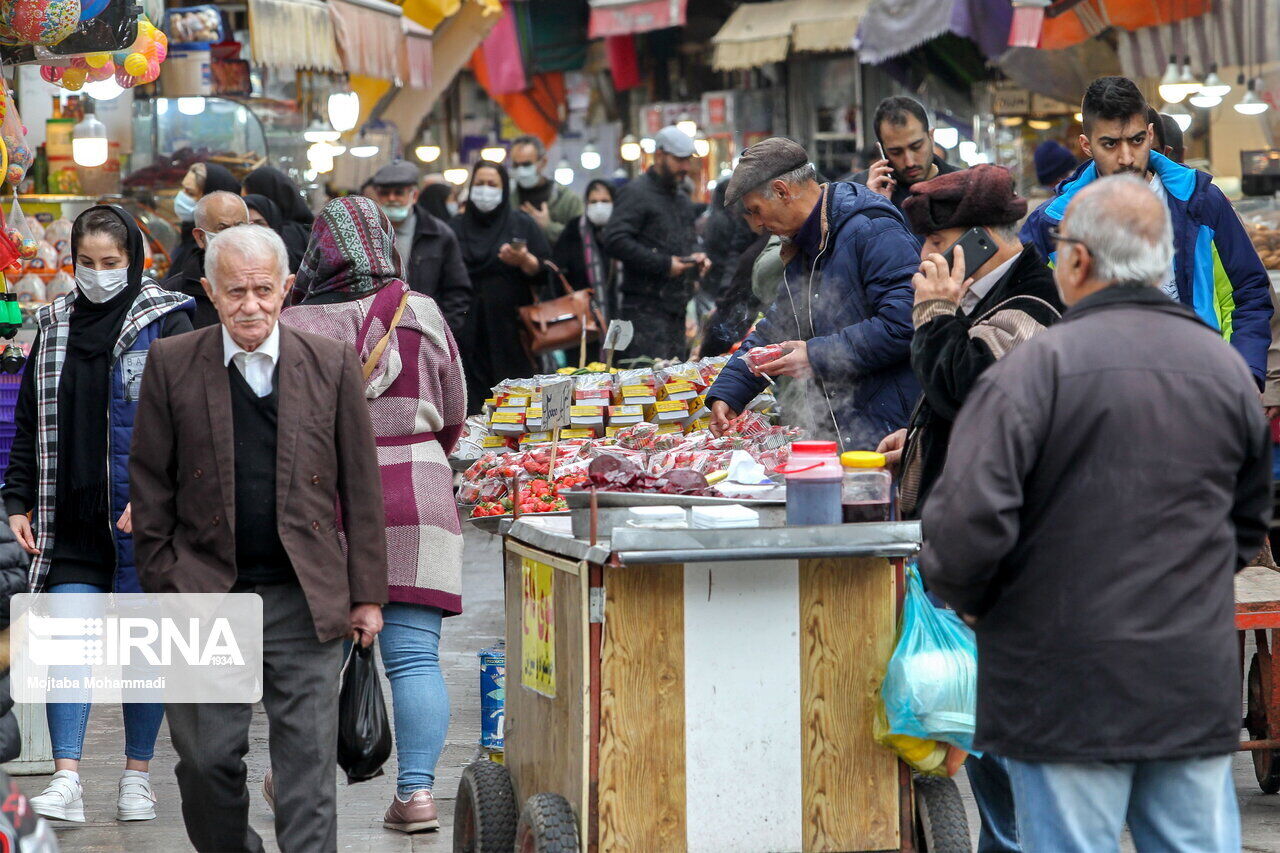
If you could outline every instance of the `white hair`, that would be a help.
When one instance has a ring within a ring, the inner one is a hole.
[[[277,281],[282,287],[289,274],[288,256],[284,242],[276,232],[268,228],[243,223],[211,236],[206,249],[205,262],[205,275],[214,287],[218,286],[217,278],[221,269],[220,264],[221,256],[224,252],[228,254],[228,262],[232,263],[239,258],[274,261]]]
[[[817,181],[817,174],[816,169],[812,163],[807,163],[800,167],[777,176],[761,183],[743,195],[756,194],[767,200],[775,200],[778,196],[773,187],[773,182],[780,180],[792,187]]]
[[[1072,201],[1068,209],[1070,236],[1084,244],[1093,258],[1095,279],[1107,282],[1158,286],[1167,278],[1174,258],[1171,220],[1167,206],[1160,201],[1146,181],[1132,175],[1114,175],[1097,181]],[[1159,207],[1161,215],[1151,215],[1153,203]]]
[[[216,191],[206,194],[199,199],[194,210],[194,226],[206,230],[215,223],[210,221],[213,217],[212,208],[219,203],[228,203],[232,200],[238,203],[247,220],[248,214],[247,207],[241,197],[228,191]]]

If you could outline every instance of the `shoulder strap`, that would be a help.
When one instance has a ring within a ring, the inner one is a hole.
[[[372,349],[368,358],[363,365],[362,374],[365,381],[369,379],[378,361],[388,345],[391,335],[401,318],[409,298],[411,290],[405,290],[400,300],[396,310],[385,333]]]

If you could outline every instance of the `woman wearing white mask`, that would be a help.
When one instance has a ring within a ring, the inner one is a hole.
[[[483,160],[474,166],[465,211],[449,222],[458,238],[472,286],[473,301],[459,345],[467,381],[468,415],[479,412],[492,386],[503,379],[533,376],[538,371],[519,340],[517,307],[531,303],[532,289],[545,283],[543,260],[551,257],[551,248],[541,229],[526,213],[510,208],[508,175],[503,165]]]
[[[196,204],[204,195],[216,191],[225,191],[241,195],[241,184],[228,169],[218,164],[198,162],[191,165],[182,181],[180,190],[173,198],[174,211],[179,221],[181,229],[178,244],[171,254],[170,273],[176,273],[183,270],[190,255],[199,248],[194,238],[194,215]]]
[[[553,261],[563,271],[571,286],[576,289],[591,288],[608,319],[616,316],[616,306],[613,300],[620,274],[620,264],[610,257],[603,243],[603,231],[613,212],[614,190],[612,184],[597,178],[587,185],[585,214],[568,223],[554,247]]]
[[[22,548],[34,556],[29,569],[29,588],[38,594],[141,592],[134,564],[128,466],[133,422],[150,344],[156,339],[190,331],[194,300],[143,278],[144,253],[142,232],[131,216],[118,206],[98,205],[82,213],[74,222],[71,245],[77,288],[36,311],[37,334],[22,379],[15,414],[16,433],[2,491],[10,526]],[[56,773],[44,792],[30,801],[35,812],[53,819],[84,822],[84,803],[78,768],[89,712],[88,694],[75,690],[51,692],[46,708]],[[117,820],[147,820],[157,816],[148,771],[164,709],[159,703],[127,703],[123,705],[126,765],[118,787]],[[61,612],[55,598],[52,613],[59,616],[89,616],[94,613]],[[50,676],[84,676],[76,667],[62,673],[51,667]]]

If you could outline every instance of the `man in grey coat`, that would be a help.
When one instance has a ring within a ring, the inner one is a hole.
[[[1241,671],[1234,625],[1233,576],[1263,544],[1270,513],[1270,447],[1253,377],[1241,357],[1190,310],[1171,301],[1159,288],[1174,257],[1169,214],[1145,182],[1129,175],[1099,179],[1074,198],[1057,233],[1056,281],[1069,310],[1057,325],[1023,344],[981,375],[954,424],[946,467],[924,510],[922,569],[928,586],[976,627],[979,654],[976,747],[1008,758],[1023,850],[1059,853],[1115,849],[1126,820],[1139,850],[1239,851],[1239,821],[1230,762],[1240,734]]]

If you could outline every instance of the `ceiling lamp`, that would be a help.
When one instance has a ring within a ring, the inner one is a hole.
[[[317,119],[305,130],[303,135],[305,140],[310,143],[325,142],[335,142],[340,138],[341,134],[336,130],[326,125]]]
[[[460,186],[466,182],[469,176],[469,172],[466,168],[458,167],[443,170],[443,177],[449,183]]]
[[[1247,88],[1244,97],[1233,107],[1237,112],[1243,115],[1258,115],[1264,112],[1269,108],[1267,103],[1258,97],[1255,90],[1255,79],[1250,79],[1247,84]]]
[[[86,83],[83,87],[83,92],[95,100],[113,100],[125,91],[116,80],[114,75],[105,79]]]
[[[640,140],[640,147],[644,153],[652,155],[656,150],[656,143],[654,139],[647,137],[645,137]]]
[[[1188,99],[1191,105],[1203,109],[1212,108],[1218,106],[1223,100],[1222,96],[1207,93],[1204,87]]]
[[[351,131],[356,125],[359,117],[360,103],[358,94],[351,92],[335,92],[329,96],[327,103],[329,121],[334,129],[341,132]]]
[[[1200,86],[1199,94],[1218,97],[1220,99],[1228,95],[1232,89],[1231,85],[1222,80],[1218,73],[1217,64],[1210,64],[1210,69],[1201,88]]]
[[[1191,69],[1189,56],[1185,56],[1179,77],[1179,84],[1182,88],[1185,98],[1199,91],[1201,87],[1200,81],[1196,78]]]
[[[935,128],[934,133],[934,141],[945,150],[950,150],[955,148],[959,142],[959,132],[957,128],[946,126],[940,126]]]
[[[562,158],[555,170],[554,174],[554,178],[557,183],[566,186],[572,184],[575,174],[570,163],[566,158]]]
[[[431,136],[428,132],[422,136],[419,144],[415,147],[414,152],[415,156],[422,162],[428,164],[433,163],[441,157],[442,150],[440,146],[433,143]]]
[[[593,171],[600,168],[602,160],[601,156],[594,144],[589,142],[583,149],[580,156],[580,160],[582,168],[587,171]]]
[[[1030,119],[1027,123],[1031,129],[1039,131],[1044,131],[1052,128],[1052,121],[1041,119]]]
[[[95,167],[103,165],[108,158],[109,146],[106,129],[102,122],[96,118],[92,111],[88,111],[83,120],[76,125],[73,130],[72,149],[73,159],[76,164],[83,167]]]
[[[1161,80],[1158,89],[1160,96],[1168,103],[1179,103],[1189,94],[1182,88],[1176,56],[1171,56]]]
[[[1182,131],[1185,133],[1192,123],[1192,116],[1183,106],[1175,104],[1176,105],[1166,105],[1162,112],[1171,117]]]
[[[497,145],[490,145],[480,150],[480,159],[495,163],[501,163],[505,161],[507,154],[507,148]]]
[[[694,140],[694,152],[697,157],[704,158],[708,156],[710,152],[710,142],[704,135],[698,134]]]
[[[691,137],[696,137],[698,131],[698,127],[696,123],[688,113],[681,115],[675,126],[680,131]]]
[[[380,150],[379,146],[375,144],[363,144],[353,146],[349,149],[352,156],[359,158],[369,158],[375,156]]]
[[[1011,116],[1007,117],[1004,117],[999,120],[1001,125],[1007,127],[1015,127],[1020,126],[1023,122],[1023,118],[1019,116]]]
[[[628,162],[633,162],[640,159],[642,151],[641,145],[634,135],[628,134],[622,139],[619,151],[621,159]]]

